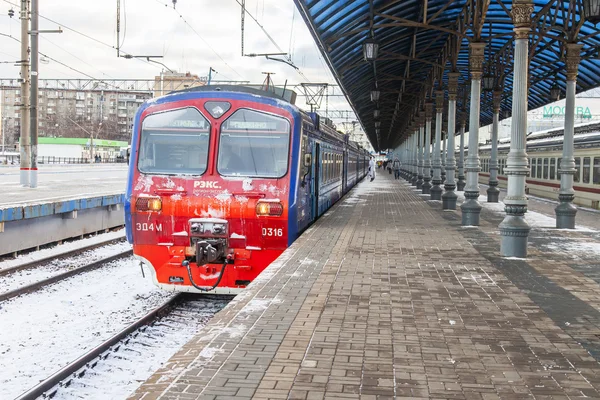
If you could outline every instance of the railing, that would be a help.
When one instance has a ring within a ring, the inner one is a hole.
[[[38,164],[83,164],[106,163],[126,163],[127,159],[121,156],[109,158],[104,158],[97,160],[91,160],[88,158],[64,157],[46,156],[38,157]],[[17,155],[0,155],[0,164],[18,166],[20,163],[20,157]]]

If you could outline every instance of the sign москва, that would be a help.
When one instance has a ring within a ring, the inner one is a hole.
[[[543,109],[543,118],[550,118],[564,116],[565,112],[565,106],[544,106]],[[575,113],[577,118],[582,118],[591,119],[592,115],[589,107],[583,107],[579,106],[575,108]]]

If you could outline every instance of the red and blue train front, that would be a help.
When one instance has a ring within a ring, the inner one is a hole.
[[[135,258],[145,264],[155,284],[169,290],[198,292],[237,293],[247,285],[286,249],[297,233],[288,216],[297,177],[293,167],[298,162],[293,155],[293,109],[283,107],[275,100],[259,101],[246,94],[234,94],[227,98],[221,95],[215,99],[214,94],[189,92],[164,97],[139,109],[134,128],[126,209],[127,236],[133,246]]]

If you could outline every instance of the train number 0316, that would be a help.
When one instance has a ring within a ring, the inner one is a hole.
[[[163,230],[162,225],[163,224],[147,223],[136,223],[136,230],[139,231],[155,231],[160,232]]]
[[[281,228],[262,228],[262,235],[265,236],[269,236],[282,237],[283,235],[283,229]]]

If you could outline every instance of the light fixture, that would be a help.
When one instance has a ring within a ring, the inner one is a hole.
[[[380,114],[380,110],[379,109],[375,109],[374,112],[374,118],[379,118]]]
[[[376,88],[372,90],[371,91],[370,93],[371,97],[371,101],[375,102],[379,101],[381,92]]]
[[[374,124],[375,128],[380,128],[381,124],[381,122],[379,121],[375,121]]]
[[[365,61],[369,62],[374,61],[377,59],[379,44],[375,39],[371,38],[367,39],[363,42],[363,54]]]
[[[556,82],[554,82],[554,83],[550,89],[550,98],[552,101],[556,101],[559,100],[561,91],[560,88]]]
[[[583,0],[583,18],[593,24],[598,24],[600,21],[600,0]]]
[[[484,75],[482,79],[482,84],[484,92],[485,91],[491,91],[494,89],[495,83],[495,77],[492,75]]]

